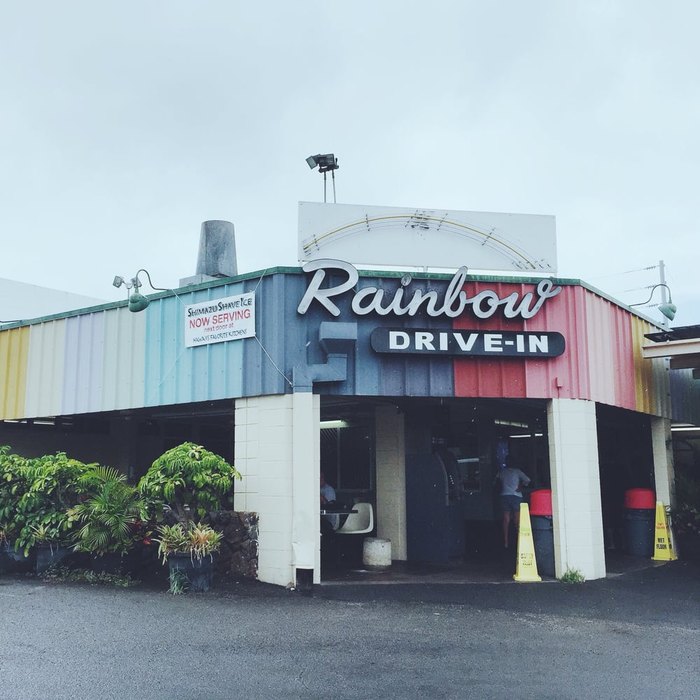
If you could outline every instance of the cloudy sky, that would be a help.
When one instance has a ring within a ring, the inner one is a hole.
[[[236,0],[3,1],[0,6],[0,232],[3,242],[0,276],[110,300],[124,297],[110,285],[115,274],[131,277],[138,268],[148,268],[157,286],[169,287],[194,272],[201,222],[210,218],[234,221],[240,272],[297,264],[297,203],[322,200],[322,179],[304,163],[308,154],[333,152],[338,156],[337,195],[340,203],[556,215],[560,276],[580,278],[629,303],[645,300],[658,277],[661,258],[679,311],[674,326],[700,323],[697,204],[700,155],[700,43],[697,39],[700,10],[691,0],[661,3],[644,0],[501,1],[445,0],[263,1],[245,4]]]

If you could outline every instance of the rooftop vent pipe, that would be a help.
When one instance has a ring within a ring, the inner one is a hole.
[[[180,286],[187,286],[213,280],[237,275],[237,265],[234,226],[231,222],[219,220],[210,220],[202,223],[201,227],[199,248],[195,275],[191,277],[180,279]]]

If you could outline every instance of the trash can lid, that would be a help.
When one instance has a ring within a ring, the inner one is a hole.
[[[539,489],[531,492],[530,497],[530,514],[538,516],[552,516],[552,494],[550,489]]]
[[[655,509],[656,501],[654,492],[652,489],[642,488],[633,488],[625,491],[624,504],[625,509]]]

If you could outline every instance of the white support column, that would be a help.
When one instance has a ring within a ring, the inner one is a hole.
[[[235,463],[243,478],[236,484],[234,506],[236,510],[255,512],[259,515],[258,566],[258,580],[284,586],[296,584],[296,568],[314,569],[314,582],[320,580],[319,489],[320,455],[319,429],[320,411],[320,398],[307,392],[290,395],[257,397],[237,400],[235,414]]]
[[[405,561],[407,557],[406,492],[405,461],[404,417],[394,406],[383,406],[376,409],[375,422],[377,513],[377,533],[379,537],[391,540],[392,559]]]
[[[320,473],[320,398],[309,392],[295,392],[292,396],[293,429],[292,442],[292,500],[293,504],[292,533],[293,562],[295,569],[313,570],[313,583],[320,583],[319,477]]]
[[[657,501],[661,501],[665,506],[673,506],[675,501],[674,486],[674,473],[671,428],[671,421],[665,418],[651,417],[651,428],[656,494]]]
[[[555,561],[555,571],[558,578],[568,569],[578,569],[588,580],[606,577],[605,564],[595,403],[582,400],[552,399],[547,409],[553,510]]]

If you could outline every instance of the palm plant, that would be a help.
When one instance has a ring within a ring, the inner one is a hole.
[[[81,486],[87,491],[87,498],[68,511],[69,518],[80,525],[80,529],[76,532],[74,550],[88,552],[99,556],[109,553],[124,554],[131,548],[134,542],[138,523],[145,518],[145,507],[137,489],[126,482],[126,476],[113,468],[100,466],[93,469],[81,479]]]

